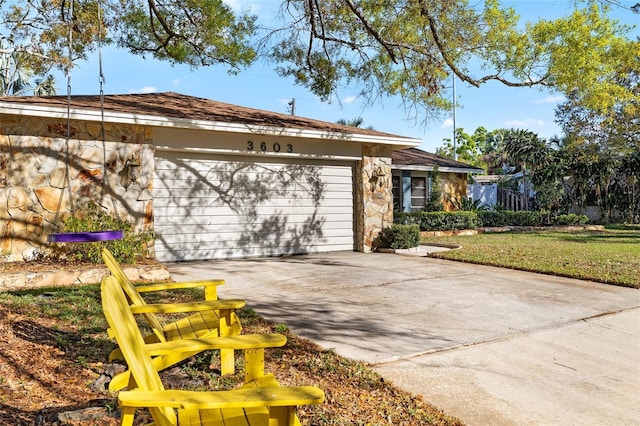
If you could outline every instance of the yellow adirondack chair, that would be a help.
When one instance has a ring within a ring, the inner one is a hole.
[[[108,276],[102,281],[102,298],[103,310],[112,334],[120,347],[131,372],[130,390],[119,392],[118,399],[122,410],[121,425],[132,426],[136,409],[148,408],[156,426],[180,425],[215,425],[278,426],[301,425],[295,413],[295,406],[320,403],[325,399],[322,389],[310,386],[292,387],[280,387],[273,377],[255,369],[245,373],[245,385],[240,389],[228,391],[210,391],[204,392],[176,390],[165,390],[151,358],[152,354],[168,351],[193,351],[195,347],[205,346],[218,347],[221,341],[238,339],[245,336],[235,336],[212,339],[186,340],[146,345],[121,287],[114,277]],[[251,358],[262,357],[262,362],[253,362],[253,366],[263,366],[264,349],[245,350],[245,356]]]
[[[143,315],[153,332],[143,337],[146,343],[156,343],[187,339],[240,335],[242,328],[240,322],[234,310],[245,306],[245,301],[237,299],[217,300],[217,286],[224,284],[224,280],[209,280],[134,286],[128,278],[120,265],[109,250],[105,248],[102,252],[103,260],[113,276],[123,289],[134,313]],[[203,287],[205,300],[190,303],[170,304],[147,304],[141,293]],[[178,352],[174,354],[165,354],[153,362],[159,371],[194,355],[200,351],[189,352]],[[234,373],[234,347],[220,349],[222,375]],[[113,378],[108,386],[111,391],[122,389],[127,385],[129,372],[127,371]],[[159,314],[191,313],[177,320],[163,324],[158,316]],[[123,356],[119,348],[110,353],[109,361],[122,360]]]

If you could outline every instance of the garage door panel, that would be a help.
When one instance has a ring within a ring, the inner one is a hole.
[[[240,224],[231,218],[216,218],[214,221],[200,218],[197,222],[193,217],[185,220],[177,219],[171,222],[166,221],[162,224],[156,224],[155,229],[156,233],[164,236],[174,234],[178,228],[181,232],[188,233],[213,232],[217,228],[233,229],[233,233],[241,232],[245,230],[248,224]],[[323,222],[322,226],[323,234],[327,235],[335,230],[336,235],[347,233],[348,229],[353,229],[353,219],[344,216],[341,220],[334,218],[329,219]],[[302,226],[309,218],[300,216],[286,218],[288,226]],[[212,227],[213,223],[216,227]]]
[[[352,198],[349,194],[343,194],[337,197],[331,196],[323,197],[317,200],[311,200],[303,198],[298,194],[294,194],[291,199],[280,196],[274,198],[259,200],[243,200],[236,197],[232,200],[222,200],[217,198],[198,197],[188,198],[184,197],[178,198],[169,198],[157,197],[156,202],[165,208],[176,207],[202,207],[209,208],[213,207],[228,208],[232,208],[236,210],[256,209],[280,207],[309,207],[313,208],[330,207],[344,207],[351,208]]]
[[[225,232],[222,231],[214,233],[188,232],[177,234],[164,234],[162,239],[164,243],[171,245],[180,244],[191,245],[190,249],[206,248],[210,249],[215,248],[221,248],[234,247],[238,240],[242,242],[242,248],[258,247],[265,246],[273,246],[274,242],[281,244],[281,240],[271,233],[266,232],[262,233],[258,232],[250,235],[245,235],[235,232]],[[303,235],[299,236],[299,241],[307,245],[344,244],[348,244],[352,243],[352,238],[344,236],[344,232],[335,229],[329,230],[320,236],[306,237]],[[286,242],[283,246],[287,246]]]
[[[317,215],[351,214],[351,209],[347,206],[329,206],[325,207],[297,206],[294,205],[273,207],[269,206],[261,206],[259,211],[249,207],[242,208],[218,207],[193,205],[184,207],[172,207],[172,206],[156,209],[155,213],[159,218],[163,216],[168,217],[174,216],[185,217],[211,216],[211,210],[214,209],[218,211],[220,215],[227,216],[232,216],[235,214],[242,221],[243,216],[248,218],[255,217],[275,217],[286,216],[290,214]]]
[[[231,258],[258,257],[277,256],[299,254],[307,253],[311,254],[324,252],[341,251],[345,250],[343,244],[334,244],[336,245],[310,246],[302,246],[288,252],[285,251],[280,247],[271,248],[267,247],[257,247],[246,249],[233,248],[223,249],[202,249],[186,251],[172,249],[166,252],[166,257],[172,257],[176,259],[179,257],[180,261],[195,261],[205,259],[220,259]]]
[[[220,189],[215,187],[209,188],[194,189],[190,186],[181,187],[177,185],[172,188],[164,187],[154,190],[155,196],[159,198],[172,199],[190,199],[194,198],[215,199],[221,198]],[[323,186],[323,199],[331,198],[336,199],[351,199],[354,193],[349,189],[345,189],[343,185],[334,184]],[[292,198],[305,198],[309,191],[309,189],[289,188],[285,190],[273,193],[272,199]],[[228,192],[223,195],[230,195]]]
[[[294,176],[304,176],[311,175],[324,177],[339,176],[351,176],[351,172],[340,165],[325,165],[319,170],[316,165],[310,164],[280,163],[265,163],[246,161],[234,161],[185,158],[177,158],[182,154],[172,155],[167,152],[163,163],[157,165],[156,170],[160,176],[162,171],[170,171],[176,179],[190,178],[197,175],[208,175],[207,180],[212,180],[217,176],[245,176],[254,177],[275,172],[288,174]]]
[[[325,185],[342,184],[344,178],[351,178],[351,173],[340,167],[325,166],[322,170],[314,166],[304,166],[303,170],[291,165],[280,165],[272,167],[263,167],[256,169],[247,168],[238,163],[230,170],[215,170],[216,167],[225,167],[223,162],[212,162],[209,169],[197,169],[186,163],[173,164],[169,163],[156,168],[156,174],[159,179],[163,180],[171,187],[177,186],[184,189],[197,185],[203,185],[207,183],[213,186],[229,186],[232,182],[235,186],[244,182],[253,183],[260,183],[267,178],[272,181],[279,182],[289,185],[297,185],[302,186],[321,182]],[[175,170],[179,166],[185,167],[185,170]]]
[[[162,153],[163,157],[156,158],[156,174],[154,182],[154,214],[157,239],[155,249],[158,260],[184,260],[263,256],[341,250],[353,250],[353,204],[352,165],[318,165],[308,164],[232,162],[214,158],[179,158],[183,154]]]

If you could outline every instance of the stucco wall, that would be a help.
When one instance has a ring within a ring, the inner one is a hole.
[[[35,250],[48,247],[47,236],[52,232],[62,232],[62,220],[73,214],[80,214],[89,201],[93,201],[107,212],[133,222],[138,229],[153,227],[153,214],[152,185],[154,162],[153,148],[151,144],[151,129],[139,126],[105,124],[103,141],[101,123],[73,121],[69,124],[71,138],[67,138],[67,119],[56,119],[0,115],[0,259],[7,261],[15,261],[33,256]],[[125,164],[127,160],[140,164],[137,171],[138,179],[125,187]]]

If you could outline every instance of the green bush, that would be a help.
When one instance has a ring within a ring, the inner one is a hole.
[[[508,225],[513,226],[542,226],[547,224],[548,218],[548,212],[532,211],[505,211],[501,213],[506,214],[507,218]]]
[[[394,212],[394,223],[403,225],[418,224],[421,231],[446,231],[468,229],[473,229],[481,227],[526,226],[569,225],[582,225],[588,223],[588,217],[584,215],[568,214],[552,217],[548,211],[520,211],[498,210],[480,210],[476,211],[436,212]]]
[[[557,216],[554,221],[554,224],[559,225],[583,225],[589,222],[589,218],[585,215],[579,215],[571,213],[572,214],[562,214]]]
[[[505,210],[487,210],[483,211],[478,211],[477,213],[481,226],[488,227],[500,227],[509,225],[507,215],[505,214]]]
[[[394,224],[392,226],[382,229],[378,236],[374,245],[381,248],[405,249],[419,246],[420,232],[418,225],[400,225]]]
[[[392,214],[394,214],[394,224],[405,225],[420,224],[420,212],[402,212],[396,211]]]
[[[474,229],[480,226],[477,213],[475,212],[460,211],[454,212],[431,212],[424,211],[411,213],[403,212],[398,212],[394,213],[394,222],[397,224],[409,225],[410,224],[418,224],[420,231],[440,231],[470,229]]]
[[[124,230],[124,238],[119,240],[93,242],[87,243],[73,243],[55,244],[54,251],[57,256],[64,257],[70,260],[93,263],[103,263],[101,252],[103,247],[108,248],[119,262],[126,264],[133,264],[145,255],[149,242],[153,241],[154,236],[152,232],[135,230],[129,222],[109,215],[93,203],[90,203],[85,211],[70,217],[64,221],[63,232],[84,232],[108,230]]]

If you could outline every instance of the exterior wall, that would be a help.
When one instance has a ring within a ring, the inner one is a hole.
[[[356,162],[355,181],[356,251],[371,252],[374,240],[378,235],[380,230],[393,224],[392,176],[391,171],[391,147],[386,145],[370,144],[363,144],[363,159]]]
[[[441,200],[446,211],[453,211],[452,203],[448,200],[458,200],[463,197],[467,197],[467,175],[463,173],[444,172],[440,172],[440,178],[442,189],[442,198]],[[403,198],[402,203],[403,212],[411,212],[411,177],[426,177],[428,182],[427,184],[430,189],[432,183],[432,177],[431,173],[420,170],[394,170],[393,175],[400,176],[402,187],[400,193]],[[427,199],[429,196],[430,190],[427,194]]]
[[[442,182],[442,201],[445,211],[452,211],[455,210],[451,201],[455,200],[459,200],[462,198],[467,197],[467,178],[466,174],[445,172],[440,172],[440,178]]]
[[[151,143],[152,132],[150,128],[138,126],[105,124],[103,143],[101,123],[73,121],[69,124],[71,138],[67,141],[67,120],[63,119],[0,115],[0,259],[7,261],[17,261],[32,257],[34,252],[47,247],[47,236],[53,232],[61,232],[63,220],[83,210],[91,200],[109,213],[127,219],[139,229],[147,229],[153,227],[153,202],[151,193],[154,163],[153,147]],[[137,180],[126,187],[125,164],[128,159],[139,163]]]

